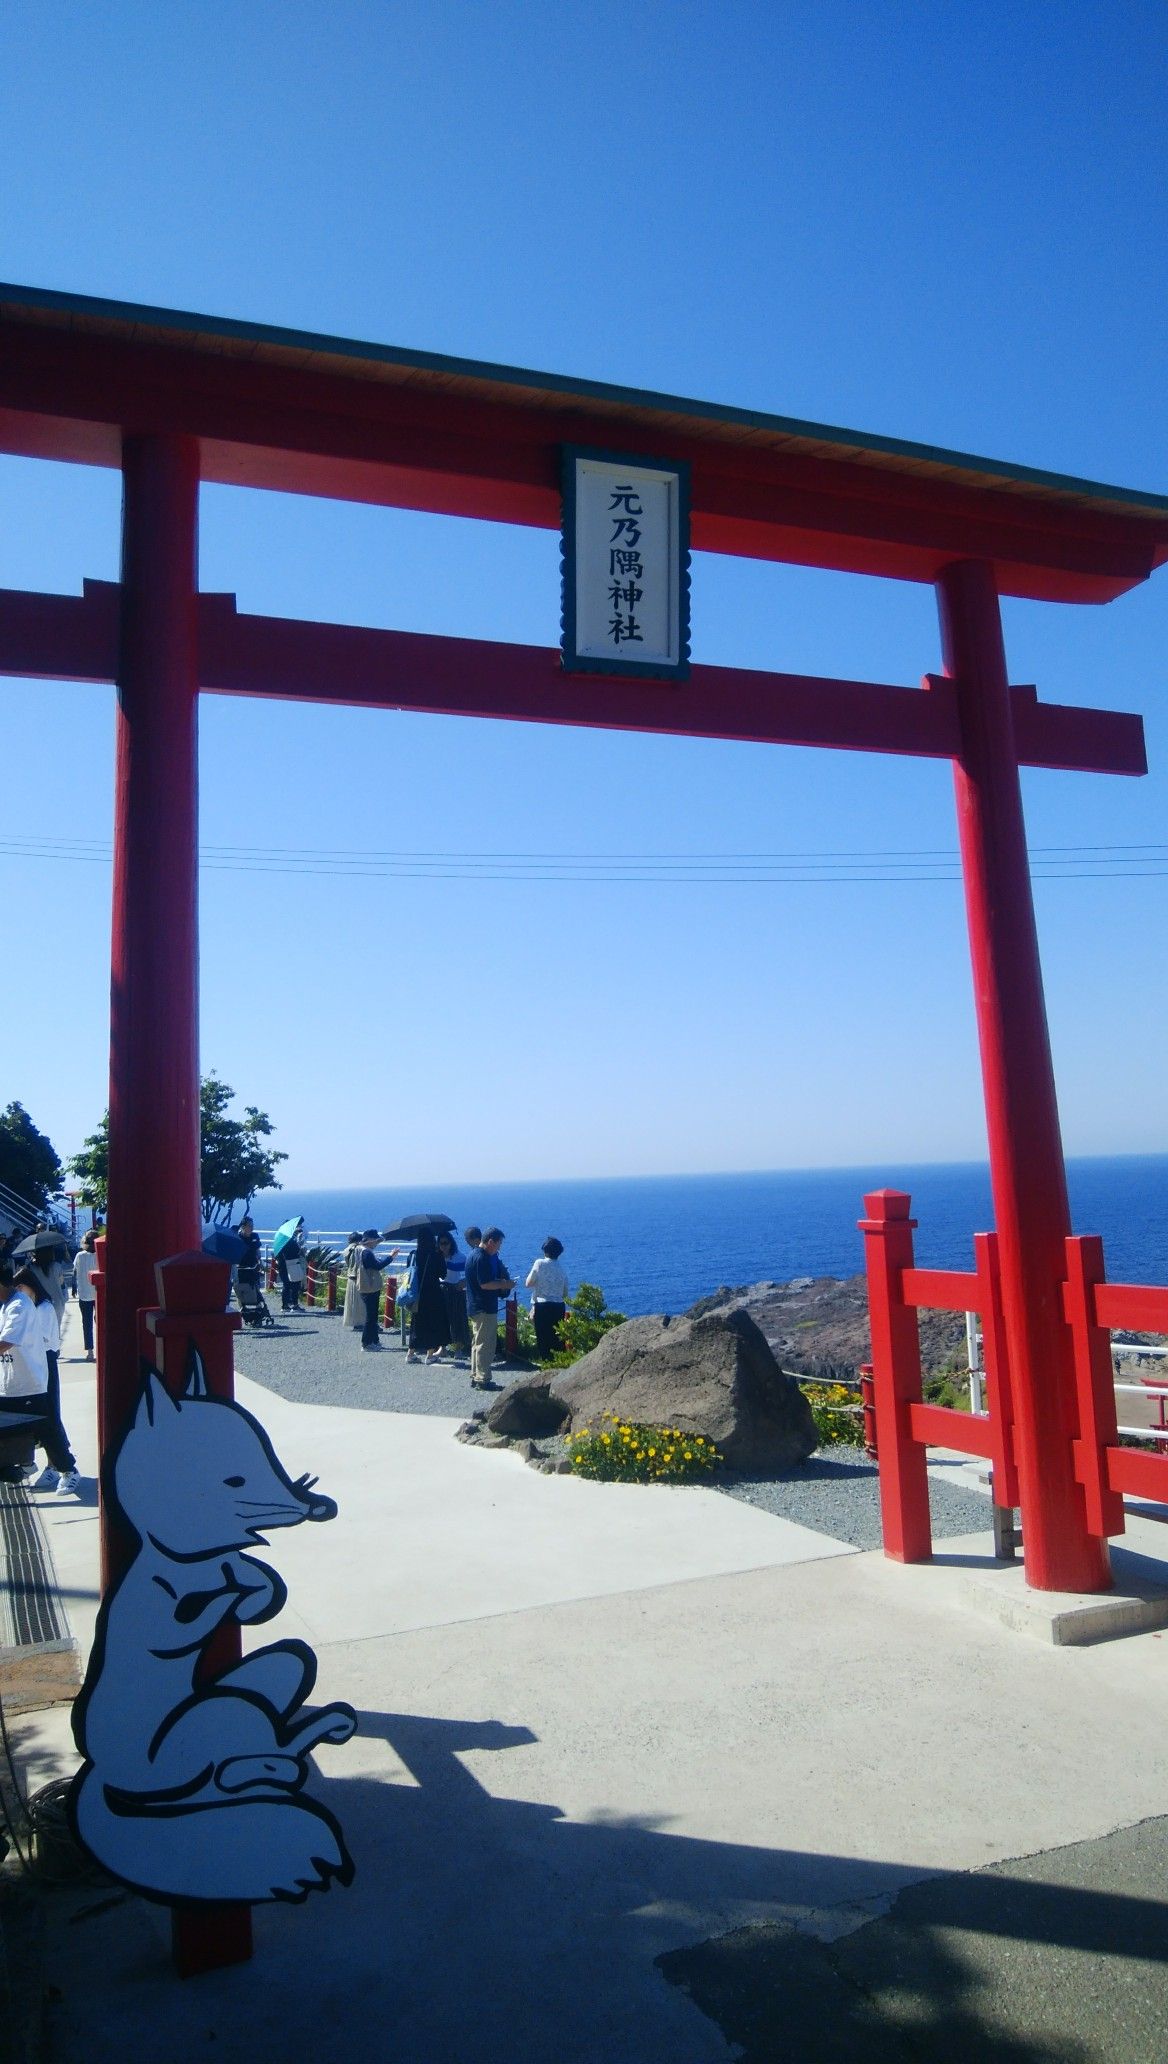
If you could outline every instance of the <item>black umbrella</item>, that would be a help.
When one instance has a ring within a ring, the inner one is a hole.
[[[35,1256],[45,1255],[55,1251],[67,1252],[67,1243],[65,1235],[57,1228],[45,1228],[27,1236],[12,1249],[14,1257]]]
[[[413,1239],[421,1232],[430,1231],[436,1233],[454,1230],[455,1221],[441,1213],[420,1213],[403,1217],[395,1224],[386,1229],[382,1237],[386,1239],[398,1238]]]

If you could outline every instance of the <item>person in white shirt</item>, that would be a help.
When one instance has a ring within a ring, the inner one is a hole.
[[[16,1284],[11,1263],[0,1260],[0,1480],[11,1482],[22,1480],[21,1462],[31,1460],[35,1436],[42,1431],[47,1404],[48,1370],[43,1328],[33,1294]]]
[[[82,1324],[85,1355],[86,1360],[94,1360],[94,1321],[96,1293],[91,1277],[97,1265],[94,1232],[88,1231],[83,1235],[81,1245],[74,1259],[74,1294],[78,1303]]]
[[[77,1494],[81,1486],[81,1478],[61,1419],[59,1360],[61,1337],[54,1302],[34,1271],[28,1270],[17,1274],[16,1287],[33,1297],[42,1330],[47,1366],[46,1403],[44,1416],[34,1435],[37,1444],[45,1450],[47,1465],[31,1488],[42,1491],[55,1489],[59,1495]]]
[[[545,1360],[556,1353],[560,1348],[559,1327],[565,1316],[569,1287],[568,1278],[559,1261],[564,1245],[552,1235],[542,1243],[541,1257],[535,1261],[525,1280],[526,1286],[533,1291],[531,1311],[536,1334],[538,1359]]]

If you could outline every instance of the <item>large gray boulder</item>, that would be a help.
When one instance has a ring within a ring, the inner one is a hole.
[[[738,1309],[699,1316],[633,1318],[605,1335],[594,1350],[554,1380],[553,1394],[570,1406],[573,1430],[596,1426],[606,1410],[631,1420],[671,1426],[710,1437],[733,1468],[767,1473],[794,1468],[813,1452],[818,1442],[810,1406],[795,1380],[781,1371],[763,1334],[745,1311]]]
[[[536,1371],[521,1376],[506,1387],[487,1412],[486,1425],[490,1432],[513,1438],[552,1436],[567,1428],[568,1408],[564,1402],[550,1393],[550,1375],[545,1371]]]

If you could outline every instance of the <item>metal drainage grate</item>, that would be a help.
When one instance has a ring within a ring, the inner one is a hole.
[[[19,1649],[70,1641],[70,1628],[58,1600],[56,1575],[42,1524],[22,1484],[0,1482],[0,1647]]]

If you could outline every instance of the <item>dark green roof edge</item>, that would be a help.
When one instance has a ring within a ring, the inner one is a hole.
[[[0,315],[6,304],[148,325],[190,335],[215,335],[328,355],[471,378],[504,386],[519,386],[670,413],[813,440],[821,444],[905,458],[1011,480],[1060,493],[1121,503],[1168,515],[1168,497],[909,441],[646,390],[427,352],[408,352],[397,348],[270,325],[0,282]]]

